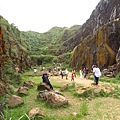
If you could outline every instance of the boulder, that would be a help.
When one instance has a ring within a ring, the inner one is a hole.
[[[23,83],[23,87],[24,86],[29,88],[34,86],[34,82],[30,81],[27,81]]]
[[[60,91],[65,91],[63,90],[68,89],[68,84],[63,85],[60,89]]]
[[[20,87],[17,92],[21,94],[23,94],[27,95],[28,94],[28,90],[29,88],[24,86],[22,87]]]
[[[13,95],[6,101],[6,105],[9,107],[16,107],[16,106],[24,103],[22,98],[19,96]]]
[[[63,105],[68,104],[68,100],[63,96],[54,92],[55,91],[49,92],[51,91],[41,91],[43,92],[39,92],[37,96],[37,98],[39,98],[43,100],[46,100],[46,103],[48,103],[55,106]]]
[[[41,91],[46,90],[50,91],[51,90],[50,86],[43,82],[42,82],[38,85],[37,90]]]
[[[45,118],[46,115],[44,111],[41,111],[39,107],[35,107],[37,108],[32,108],[29,112],[29,117],[32,118],[30,117],[40,116],[44,116]]]

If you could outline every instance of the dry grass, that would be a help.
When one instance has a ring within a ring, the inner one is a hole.
[[[97,98],[93,100],[89,103],[88,104],[89,115],[84,119],[87,120],[120,120],[120,100],[112,98]]]

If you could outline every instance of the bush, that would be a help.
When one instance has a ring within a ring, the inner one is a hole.
[[[120,80],[120,72],[116,75],[116,79],[119,80]]]

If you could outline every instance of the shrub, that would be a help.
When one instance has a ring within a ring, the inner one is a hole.
[[[116,75],[116,79],[119,80],[120,80],[120,72]]]

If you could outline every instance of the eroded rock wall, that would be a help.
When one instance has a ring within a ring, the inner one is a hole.
[[[118,51],[120,44],[120,0],[101,0],[99,4],[98,4],[96,8],[92,13],[90,17],[86,22],[86,23],[82,25],[82,31],[80,34],[80,38],[83,38],[82,42],[77,46],[75,48],[73,52],[71,63],[71,66],[78,69],[83,68],[81,67],[86,66],[90,69],[93,64],[98,64],[99,67],[102,68],[115,64],[116,64],[116,55]]]
[[[5,80],[9,79],[9,80],[13,78],[14,73],[22,72],[24,70],[30,68],[31,64],[31,62],[30,58],[26,52],[24,46],[23,47],[22,42],[20,38],[20,31],[12,24],[10,25],[1,15],[0,17],[0,21],[1,19],[0,24],[0,80]]]

